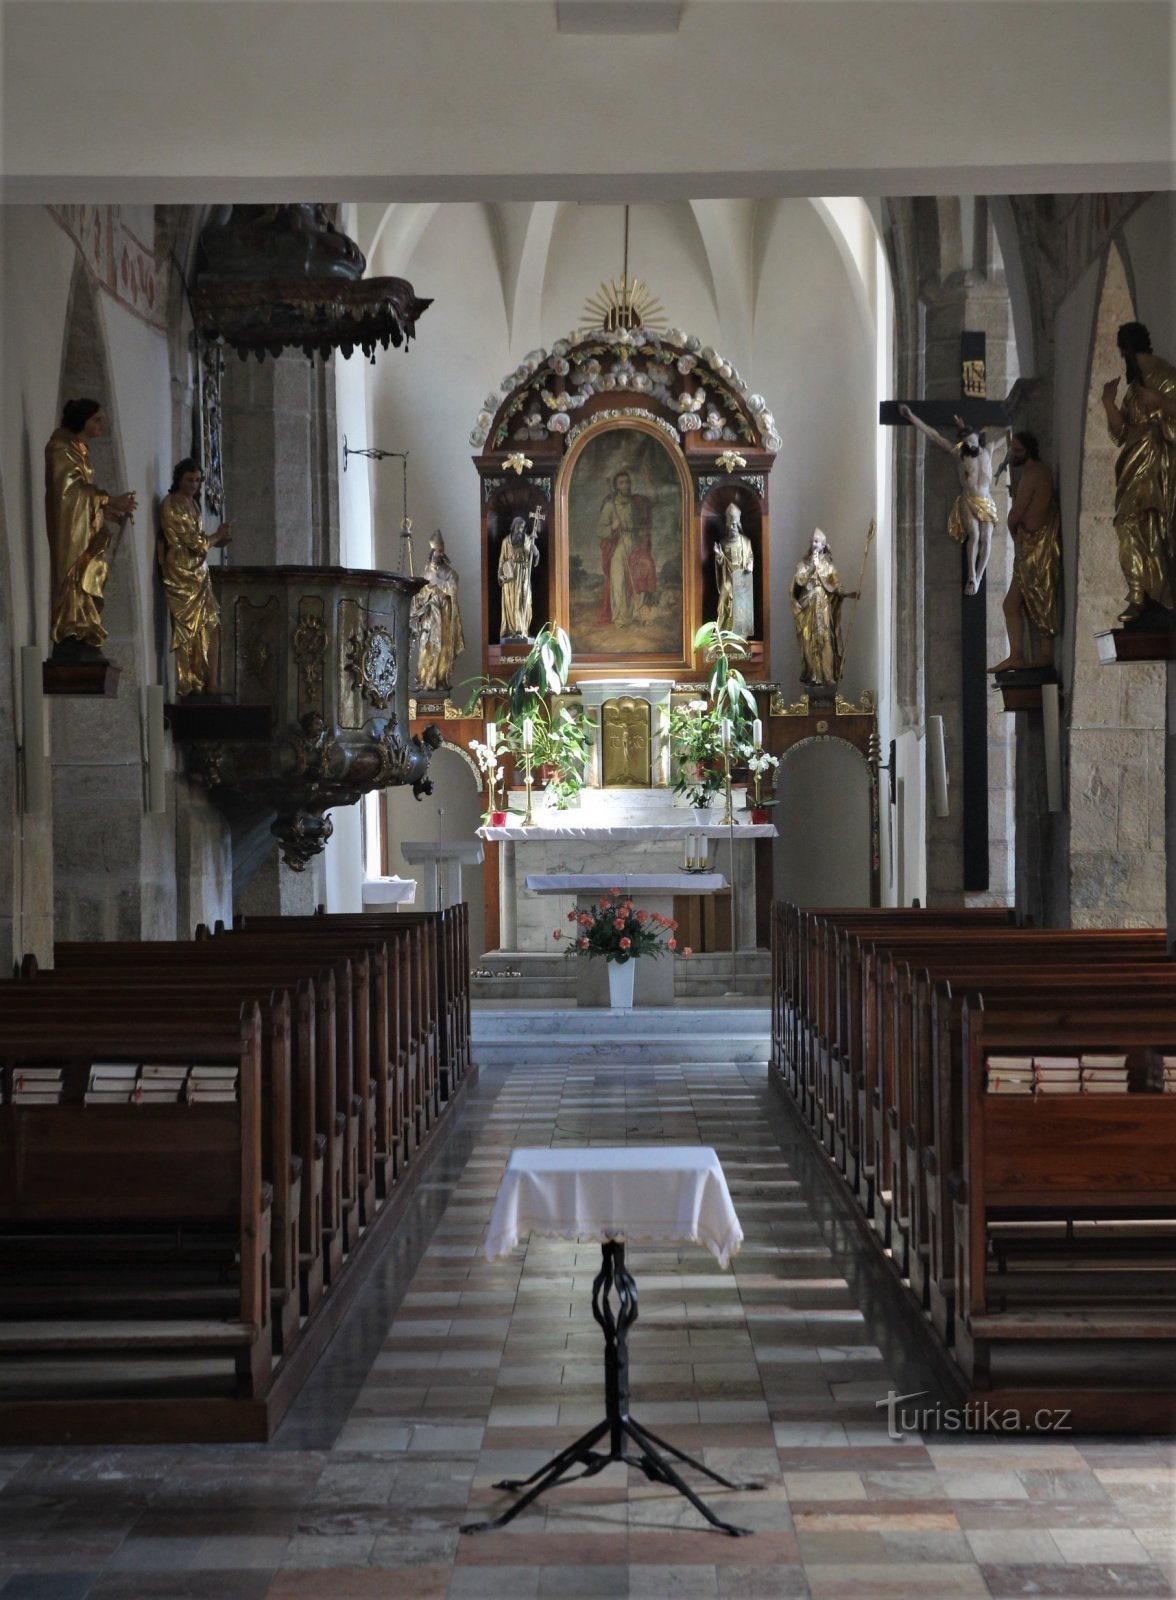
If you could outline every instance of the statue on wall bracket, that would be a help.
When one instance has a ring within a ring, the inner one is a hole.
[[[412,599],[412,626],[418,640],[417,688],[423,691],[448,691],[452,685],[455,660],[466,647],[458,598],[458,574],[446,554],[443,536],[438,529],[430,538],[430,555],[423,574],[424,585]]]
[[[824,532],[818,527],[814,532],[808,554],[798,565],[791,588],[791,600],[802,661],[801,682],[815,686],[833,687],[840,682],[844,664],[844,648],[841,621],[842,602],[847,599],[859,599],[860,590],[843,591]]]
[[[738,634],[748,639],[754,636],[754,592],[753,588],[754,554],[751,542],[742,530],[742,512],[737,502],[732,501],[726,506],[724,534],[714,547],[718,593],[717,622],[720,629]]]
[[[992,495],[993,475],[992,452],[983,433],[969,428],[962,418],[955,416],[960,435],[954,444],[916,416],[906,404],[899,404],[899,413],[935,445],[956,459],[960,490],[949,517],[948,532],[952,539],[967,546],[968,572],[965,594],[975,595],[984,576],[990,555],[992,532],[998,521],[998,512]]]
[[[207,550],[229,543],[230,527],[223,522],[212,536],[205,535],[199,499],[204,475],[198,462],[188,457],[176,464],[169,493],[162,502],[158,559],[171,622],[171,649],[175,657],[177,692],[181,697],[203,692],[220,694],[220,613],[213,591],[207,563]]]
[[[1118,348],[1125,360],[1127,385],[1121,404],[1117,399],[1119,379],[1111,379],[1103,386],[1102,399],[1111,438],[1120,448],[1115,468],[1116,488],[1114,524],[1118,538],[1120,562],[1128,590],[1125,608],[1119,619],[1121,627],[1143,622],[1150,606],[1173,610],[1176,569],[1176,369],[1153,353],[1147,327],[1133,321],[1118,328]]]
[[[1054,666],[1054,642],[1059,630],[1059,592],[1061,565],[1061,540],[1060,517],[1052,474],[1040,459],[1038,440],[1032,432],[1011,434],[1006,455],[996,473],[997,479],[1010,464],[1016,477],[1008,520],[1014,553],[1012,578],[1003,606],[1010,651],[1005,659],[989,669],[992,674],[1023,669],[1048,668]],[[1028,629],[1031,649],[1026,654],[1024,632]]]
[[[105,433],[106,415],[101,403],[90,398],[66,401],[60,427],[52,434],[45,448],[46,518],[51,567],[51,634],[54,661],[100,662],[107,633],[101,622],[105,587],[114,553],[109,522],[121,530],[137,508],[137,497],[132,491],[115,496],[93,484],[88,442]]]

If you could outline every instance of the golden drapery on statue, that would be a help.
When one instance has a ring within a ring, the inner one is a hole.
[[[199,511],[192,500],[182,493],[169,493],[162,502],[159,557],[163,586],[171,618],[171,648],[175,655],[178,694],[186,695],[204,690],[209,684],[213,640],[219,629],[219,614],[207,565],[209,543]]]
[[[1053,639],[1059,631],[1059,594],[1061,555],[1061,534],[1059,509],[1055,500],[1051,505],[1040,528],[1033,532],[1023,531],[1014,537],[1014,580],[1019,586],[1023,603],[1032,625],[1043,638]]]
[[[424,572],[425,586],[414,596],[412,604],[412,622],[418,638],[418,662],[417,687],[423,690],[447,690],[451,688],[456,658],[466,648],[458,599],[458,574],[446,556],[442,534],[435,532],[430,541],[431,553]]]
[[[969,531],[964,514],[969,510],[978,523],[995,525],[1000,517],[994,500],[989,495],[975,494],[964,491],[959,494],[954,502],[949,516],[948,533],[953,540],[961,544],[966,543],[969,537]]]
[[[1173,574],[1176,567],[1176,418],[1144,405],[1137,382],[1129,384],[1121,405],[1122,426],[1109,425],[1110,436],[1121,448],[1116,464],[1116,494],[1114,522],[1119,544],[1120,563],[1128,585],[1128,607],[1139,611],[1147,598],[1167,609],[1173,608]],[[1165,361],[1151,355],[1145,381],[1147,387],[1170,399],[1176,399],[1176,370]]]
[[[814,533],[809,553],[797,568],[791,589],[791,601],[802,660],[801,681],[808,684],[833,686],[840,682],[843,669],[843,651],[841,621],[842,600],[857,596],[843,590],[823,532],[818,528]]]
[[[51,639],[54,644],[70,638],[99,650],[108,636],[100,620],[109,568],[108,548],[110,536],[106,523],[106,507],[112,496],[94,485],[86,440],[62,427],[54,432],[45,448],[46,486],[46,518],[51,560]]]

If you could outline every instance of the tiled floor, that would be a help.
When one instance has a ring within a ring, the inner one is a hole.
[[[594,1065],[484,1071],[472,1101],[384,1262],[270,1447],[0,1451],[0,1600],[352,1600],[393,1597],[761,1596],[781,1597],[1172,1596],[1176,1562],[1176,1447],[1171,1442],[911,1435],[891,1440],[880,1401],[892,1388],[926,1409],[949,1398],[880,1267],[860,1246],[851,1216],[758,1067],[631,1068]],[[513,1144],[713,1143],[721,1156],[747,1240],[730,1273],[701,1251],[630,1247],[642,1310],[631,1337],[633,1414],[717,1470],[763,1482],[760,1493],[706,1492],[720,1514],[757,1531],[738,1541],[704,1530],[686,1501],[621,1466],[555,1491],[506,1530],[462,1537],[458,1524],[506,1503],[492,1484],[505,1474],[523,1476],[603,1414],[600,1338],[588,1308],[599,1248],[536,1239],[491,1266],[479,1249],[501,1172]]]

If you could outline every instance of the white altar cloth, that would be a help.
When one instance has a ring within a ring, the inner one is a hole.
[[[744,1239],[720,1162],[713,1147],[656,1147],[526,1148],[513,1150],[498,1192],[485,1247],[487,1261],[505,1255],[529,1233],[587,1241],[655,1241],[700,1243],[726,1268]]]
[[[538,894],[606,894],[612,889],[617,889],[627,897],[646,893],[675,894],[711,894],[727,888],[727,879],[720,873],[683,873],[615,874],[611,876],[583,873],[528,874],[525,880],[525,889]]]
[[[547,819],[530,827],[512,823],[502,827],[483,826],[476,830],[476,837],[492,842],[519,844],[560,839],[623,843],[671,841],[691,835],[700,835],[712,839],[726,839],[733,834],[735,842],[778,837],[774,824],[751,824],[739,822],[732,828],[720,825],[698,825],[691,821],[672,824],[651,824],[610,826],[554,822],[552,812]]]

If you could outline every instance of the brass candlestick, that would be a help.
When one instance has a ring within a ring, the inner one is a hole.
[[[723,757],[724,765],[725,812],[721,822],[721,826],[729,827],[737,825],[732,809],[731,766],[729,748],[724,747]]]
[[[532,753],[528,749],[524,753],[525,775],[525,783],[527,795],[526,811],[523,820],[522,826],[527,827],[534,825],[532,805],[533,779],[532,764]]]

